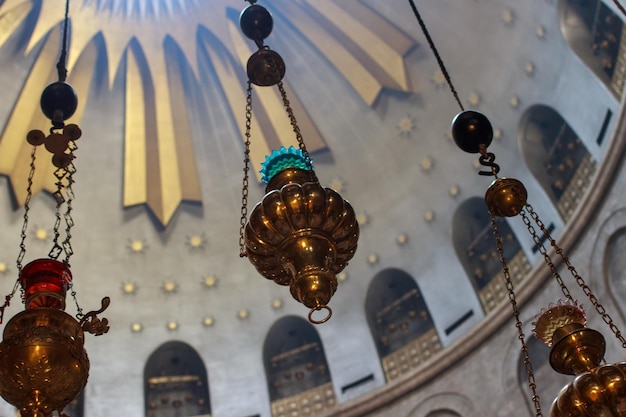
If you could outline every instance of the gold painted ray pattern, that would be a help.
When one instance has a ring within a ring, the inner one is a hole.
[[[97,62],[105,62],[109,87],[113,88],[117,78],[123,80],[125,117],[124,130],[124,174],[123,207],[146,204],[161,225],[166,227],[184,201],[201,202],[201,186],[197,171],[183,78],[183,73],[191,71],[196,80],[200,80],[198,51],[202,51],[216,75],[232,113],[239,116],[245,107],[246,61],[253,51],[253,43],[241,35],[228,0],[197,1],[191,0],[75,0],[70,9],[71,31],[68,59],[69,81],[79,93],[79,109],[70,121],[80,123]],[[394,26],[358,0],[277,0],[267,6],[276,17],[291,21],[298,32],[318,50],[350,84],[366,104],[373,105],[384,88],[410,92],[403,58],[415,43]],[[26,131],[48,125],[33,99],[54,79],[65,0],[5,0],[0,6],[0,47],[31,15],[37,14],[24,54],[37,54],[35,62],[20,93],[0,138],[0,175],[8,176],[17,202],[23,205],[31,147],[24,140]],[[266,155],[279,146],[295,144],[295,138],[276,89],[255,88],[255,111],[252,122],[254,137],[251,150],[253,167],[259,167]],[[323,149],[326,145],[287,78],[284,83],[310,152]],[[52,190],[53,182],[44,174],[53,167],[49,163],[37,173],[33,191]],[[184,57],[184,63],[172,58],[172,54]],[[243,141],[244,126],[237,126]]]

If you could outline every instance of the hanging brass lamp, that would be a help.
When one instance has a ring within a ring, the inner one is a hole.
[[[605,349],[605,339],[599,332],[586,327],[585,311],[576,302],[561,302],[549,306],[538,315],[534,324],[534,334],[551,348],[550,355],[550,364],[555,371],[567,375],[576,375],[575,379],[562,389],[552,404],[550,413],[551,417],[621,416],[626,413],[626,362],[603,364]]]
[[[0,323],[2,323],[5,311],[19,287],[26,310],[15,315],[6,323],[0,345],[0,395],[8,402],[18,408],[22,417],[51,417],[55,411],[61,416],[65,416],[63,409],[81,393],[88,379],[89,361],[84,346],[84,331],[100,336],[109,330],[107,318],[99,319],[97,315],[105,310],[110,302],[108,297],[103,298],[101,309],[84,314],[77,301],[69,262],[73,252],[71,241],[71,230],[74,225],[72,214],[74,195],[72,188],[76,171],[74,163],[77,139],[81,138],[81,130],[77,125],[65,123],[73,114],[77,107],[77,96],[73,88],[65,82],[67,72],[65,65],[69,4],[67,0],[65,11],[64,33],[61,56],[57,67],[60,81],[51,84],[43,91],[40,102],[41,110],[52,122],[49,136],[38,130],[31,130],[26,137],[27,142],[32,145],[30,171],[25,203],[19,255],[17,261],[18,278],[11,293],[5,296],[4,304],[0,306]],[[36,167],[36,152],[41,145],[52,154],[52,162],[56,169],[54,173],[57,189],[53,194],[56,204],[53,245],[47,258],[35,259],[26,265],[22,265],[26,252],[26,241],[33,181]],[[66,297],[68,290],[74,299],[78,311],[75,317],[65,313]],[[61,218],[65,219],[65,238],[61,240]],[[58,260],[61,254],[66,255],[62,261]]]
[[[267,182],[266,193],[262,200],[253,209],[245,228],[245,244],[247,257],[261,275],[281,285],[289,285],[293,298],[310,308],[309,318],[313,323],[319,322],[311,317],[316,310],[326,309],[329,313],[323,321],[329,320],[332,312],[328,304],[338,285],[336,275],[343,270],[356,251],[359,229],[353,207],[335,191],[321,186],[312,171],[306,168],[305,158],[299,149],[283,147],[266,158],[262,172],[263,180]]]
[[[495,163],[495,155],[487,150],[493,139],[493,128],[488,118],[481,113],[473,110],[465,110],[442,60],[413,0],[408,1],[461,111],[453,119],[451,127],[452,137],[459,148],[467,153],[479,154],[480,165],[488,169],[479,171],[479,175],[494,177],[485,194],[486,209],[490,214],[492,230],[507,289],[520,342],[523,359],[536,416],[542,416],[541,403],[536,390],[537,386],[526,343],[514,286],[509,271],[508,262],[504,254],[504,243],[498,225],[497,218],[520,217],[538,250],[565,297],[565,301],[550,306],[538,316],[534,332],[551,347],[550,364],[558,373],[577,375],[576,379],[561,391],[552,408],[551,417],[626,417],[626,363],[602,365],[605,349],[605,341],[602,335],[596,331],[585,327],[586,321],[584,311],[574,300],[544,242],[547,241],[562,264],[570,273],[575,281],[624,348],[626,348],[626,340],[608,313],[572,264],[528,201],[527,191],[522,182],[516,179],[499,177],[500,166]]]
[[[62,411],[72,400],[78,396],[86,384],[89,372],[89,362],[84,346],[84,331],[99,335],[108,331],[108,323],[106,319],[99,320],[96,315],[109,306],[109,298],[103,298],[101,309],[81,316],[80,321],[64,312],[66,291],[72,286],[72,275],[65,263],[50,258],[42,258],[30,262],[20,272],[19,281],[26,309],[10,319],[3,330],[3,339],[0,343],[0,394],[5,400],[18,408],[22,417],[50,417],[55,410],[61,415]]]
[[[247,257],[261,275],[281,285],[289,285],[292,296],[310,309],[308,317],[311,322],[317,324],[327,321],[333,313],[328,304],[338,286],[336,274],[343,270],[356,251],[359,229],[353,207],[335,191],[321,186],[314,172],[312,163],[282,82],[285,71],[285,64],[279,54],[264,45],[264,40],[271,32],[274,23],[268,10],[250,0],[250,5],[240,14],[240,26],[244,34],[255,42],[259,49],[250,58],[247,64],[248,84],[247,88],[244,172],[240,229],[240,257]],[[292,146],[273,151],[262,165],[262,180],[267,183],[265,196],[255,207],[248,218],[247,206],[250,164],[250,132],[252,113],[252,84],[260,87],[277,86],[298,145],[297,149]],[[321,319],[313,318],[314,313],[326,309],[327,315]]]

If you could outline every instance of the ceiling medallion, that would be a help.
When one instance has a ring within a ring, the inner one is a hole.
[[[216,287],[218,283],[218,279],[215,277],[211,275],[210,275],[203,278],[202,283],[205,287],[210,288],[214,288]]]
[[[48,230],[44,228],[35,227],[34,233],[33,233],[35,238],[40,241],[44,241],[48,240],[49,234]]]
[[[143,240],[137,239],[132,239],[134,240],[129,240],[127,247],[131,253],[145,253],[145,252],[148,247],[147,243]]]
[[[207,243],[207,239],[203,233],[196,235],[188,236],[185,243],[188,248],[193,251],[194,250],[199,250],[204,249]]]
[[[397,124],[397,128],[400,136],[409,137],[412,132],[415,128],[415,119],[409,115],[404,115]]]
[[[68,61],[71,80],[80,96],[87,97],[92,81],[98,73],[108,74],[108,88],[124,88],[124,102],[119,107],[124,109],[123,207],[145,205],[162,226],[167,226],[183,202],[202,202],[201,181],[197,170],[191,123],[185,115],[192,110],[185,98],[184,74],[191,73],[196,83],[205,76],[202,67],[206,59],[214,69],[213,75],[223,87],[228,107],[232,115],[245,105],[245,93],[240,84],[246,77],[244,67],[251,49],[237,30],[231,0],[194,1],[170,0],[127,0],[109,1],[82,1],[72,18],[71,51]],[[361,3],[306,2],[302,3],[282,2],[281,6],[299,32],[336,70],[367,105],[372,106],[384,89],[411,92],[403,58],[416,43],[382,16]],[[0,46],[26,21],[35,3],[40,8],[32,25],[26,28],[27,43],[23,55],[37,54],[30,74],[16,100],[16,106],[25,104],[45,86],[43,77],[34,75],[52,66],[60,36],[58,25],[64,17],[54,1],[28,2],[0,1]],[[8,132],[27,131],[34,118],[11,114],[0,140],[0,175],[8,175],[18,204],[24,205],[25,193],[14,184],[26,183],[28,171],[16,168],[28,164],[22,144]],[[271,141],[287,146],[292,139],[289,127],[266,116],[281,106],[280,97],[270,91],[259,94],[264,98],[258,105],[265,108],[252,120],[260,140],[251,148],[250,159],[258,167],[270,149]],[[380,28],[387,36],[381,37],[375,33],[366,40],[354,29],[362,24],[352,8],[356,8],[368,14],[368,25]],[[54,191],[54,181],[37,175],[32,192]],[[319,132],[314,130],[308,133],[310,151],[322,150],[326,145]],[[341,31],[342,37],[332,42],[321,42],[319,34],[330,34],[329,27]],[[73,117],[80,123],[88,104],[80,102]],[[172,66],[172,52],[176,49],[182,52],[184,63]],[[290,99],[294,108],[304,109],[303,103],[295,96]],[[300,117],[307,125],[315,126],[304,110]],[[106,68],[97,68],[97,62],[106,62]],[[197,35],[204,32],[213,34],[212,38]],[[205,58],[198,58],[198,51],[206,52]],[[242,138],[245,129],[237,125]]]
[[[178,288],[178,285],[174,282],[170,281],[166,281],[168,282],[163,283],[162,287],[161,287],[164,292],[172,294],[177,292]]]
[[[137,291],[137,285],[133,283],[127,282],[126,283],[122,283],[122,292],[126,294],[135,294]]]
[[[404,246],[408,241],[408,235],[405,233],[400,233],[396,238],[396,242],[398,246]]]

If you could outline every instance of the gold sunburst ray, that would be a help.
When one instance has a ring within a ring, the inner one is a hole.
[[[239,114],[245,106],[245,64],[252,51],[252,42],[242,36],[235,22],[239,12],[229,8],[230,1],[163,0],[78,0],[72,3],[70,41],[68,59],[69,79],[84,103],[100,52],[106,54],[109,88],[113,88],[118,73],[123,70],[126,107],[124,130],[124,207],[145,203],[163,226],[167,225],[183,201],[201,202],[200,184],[196,168],[180,65],[187,66],[199,81],[198,50],[202,48],[216,75],[233,114]],[[403,56],[415,45],[411,39],[359,0],[278,0],[267,6],[273,13],[290,22],[299,34],[307,39],[345,78],[367,104],[373,105],[384,88],[410,92]],[[29,151],[22,138],[26,131],[45,123],[34,104],[27,101],[54,80],[52,68],[58,55],[59,28],[63,20],[65,0],[5,0],[0,6],[0,47],[30,13],[37,13],[24,54],[39,53],[0,139],[0,174],[9,176],[18,203],[23,203],[25,195],[20,191],[26,182]],[[270,149],[294,142],[292,129],[282,107],[281,99],[273,89],[257,89],[259,106],[252,119],[255,138],[251,152],[252,164],[258,167]],[[287,79],[285,85],[311,152],[324,147],[324,142]],[[52,185],[39,177],[34,191],[51,189]],[[172,50],[184,58],[184,64],[178,64],[171,56]],[[80,122],[84,107],[80,107],[72,120]],[[102,41],[104,52],[95,47],[98,36]],[[242,139],[244,127],[238,126]]]

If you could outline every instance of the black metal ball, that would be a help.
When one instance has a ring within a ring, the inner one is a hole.
[[[44,115],[54,122],[66,120],[72,116],[77,109],[78,101],[77,95],[73,87],[67,83],[59,81],[48,85],[44,90],[41,97],[40,105]]]
[[[480,153],[480,145],[489,146],[493,138],[493,128],[488,118],[479,112],[471,110],[467,110],[461,112],[456,115],[452,122],[452,136],[457,146],[462,150],[469,153]]]
[[[285,64],[281,56],[275,51],[268,49],[260,49],[249,58],[246,68],[249,79],[253,84],[260,86],[272,86],[278,84],[284,76],[286,71]]]
[[[273,28],[273,19],[271,13],[265,8],[259,5],[254,4],[245,8],[240,15],[240,27],[245,36],[255,41],[261,41],[269,36]]]

